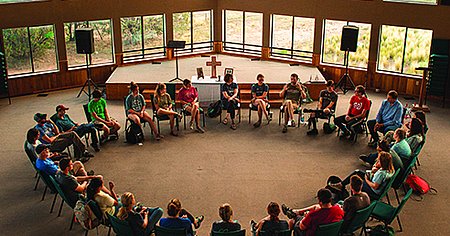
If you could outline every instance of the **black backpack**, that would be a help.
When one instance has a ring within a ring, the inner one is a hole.
[[[126,131],[126,142],[131,144],[135,144],[140,143],[144,140],[144,135],[140,126],[135,123],[131,123],[130,127],[129,125]]]
[[[327,184],[325,188],[331,191],[332,195],[332,203],[334,204],[342,200],[344,200],[348,197],[350,196],[348,191],[346,190],[344,186],[340,185],[335,185],[343,182],[342,181],[338,176],[330,176],[327,180]]]
[[[219,100],[215,102],[210,104],[207,111],[207,116],[211,118],[214,118],[219,116],[222,111],[222,104],[221,100]]]

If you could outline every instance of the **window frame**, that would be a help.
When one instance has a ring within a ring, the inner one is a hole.
[[[245,15],[245,13],[256,13],[261,14],[263,18],[264,16],[265,15],[261,12],[257,12],[243,11],[238,10],[224,9],[222,13],[223,13],[223,23],[222,27],[223,37],[223,49],[224,51],[241,53],[255,55],[259,55],[259,57],[262,53],[263,41],[263,36],[264,22],[262,22],[261,41],[261,45],[250,44],[246,44],[245,41],[245,30],[246,32],[245,24],[246,20]],[[226,10],[231,11],[242,12],[243,16],[242,27],[242,43],[232,42],[227,42],[226,39],[226,31],[227,25]],[[246,48],[246,46],[257,48],[261,48],[258,50]],[[227,46],[227,44],[231,44],[231,46]],[[238,47],[236,47],[238,46],[242,46],[242,48]],[[232,45],[238,45],[234,46]]]
[[[418,0],[401,1],[403,0],[383,0],[383,2],[401,3],[406,4],[411,4],[428,5],[435,6],[439,5],[438,2],[438,0],[434,0],[436,1],[432,3],[417,1]]]

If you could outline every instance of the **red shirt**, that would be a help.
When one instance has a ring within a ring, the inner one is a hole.
[[[306,228],[306,236],[314,236],[316,230],[319,225],[329,224],[332,223],[340,221],[343,219],[344,213],[340,206],[336,205],[335,205],[330,208],[321,208],[317,210],[309,212],[302,221],[302,223]]]
[[[188,89],[184,88],[184,87],[180,89],[178,96],[178,99],[189,103],[193,102],[198,96],[197,90],[192,86]]]
[[[350,100],[350,104],[351,106],[350,111],[350,115],[356,116],[361,114],[363,110],[368,111],[370,108],[370,101],[364,96],[360,98],[358,96],[354,95],[353,95]]]

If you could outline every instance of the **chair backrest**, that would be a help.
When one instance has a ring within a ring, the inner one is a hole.
[[[60,184],[57,182],[53,176],[49,176],[49,177],[55,188],[58,193],[63,200],[64,200],[70,207],[72,203],[70,201],[65,194],[61,188]]]
[[[185,229],[171,229],[159,226],[156,226],[155,229],[155,235],[158,236],[186,236],[187,234],[187,230]]]
[[[128,221],[121,220],[118,218],[114,216],[108,214],[108,218],[111,225],[111,226],[116,234],[116,235],[121,236],[123,236],[134,235],[134,234],[128,222]]]
[[[404,206],[410,197],[413,191],[414,190],[410,189],[409,190],[404,197],[400,203],[392,214],[387,223],[389,224],[393,223],[392,222],[397,216],[401,211]]]
[[[84,104],[83,107],[84,113],[86,117],[86,119],[88,123],[92,122],[92,118],[90,112],[89,114],[88,104]]]
[[[153,115],[155,116],[157,111],[156,110],[154,99],[156,97],[152,94],[150,94],[150,98],[151,102]]]
[[[374,201],[367,207],[356,211],[351,221],[346,228],[346,232],[342,232],[345,233],[351,233],[364,226],[370,216],[378,201]]]
[[[50,176],[51,175],[46,174],[46,173],[39,170],[37,170],[39,175],[44,182],[47,187],[54,192],[57,192],[57,190],[53,182],[51,181]]]
[[[38,157],[37,154],[31,144],[26,141],[24,143],[24,149],[26,153],[28,158],[32,165],[35,170],[37,170],[35,164],[36,161]]]
[[[288,229],[284,230],[277,231],[273,233],[269,233],[265,231],[260,231],[259,235],[262,236],[291,236],[292,234],[292,230]]]
[[[411,160],[408,165],[404,170],[400,170],[400,173],[394,181],[392,185],[393,188],[395,189],[399,189],[405,181],[408,176],[411,172],[413,167],[414,167],[417,160],[417,156],[413,156],[415,157],[411,157]]]
[[[101,222],[104,222],[104,215],[101,210],[99,206],[95,200],[88,200],[87,203],[91,210],[97,218],[101,220]]]
[[[126,97],[125,95],[123,100],[124,106],[125,115],[127,118],[127,107],[126,100],[128,96],[127,94]]]
[[[245,236],[246,232],[246,230],[244,229],[242,229],[238,231],[224,232],[217,232],[213,231],[211,232],[211,236]]]
[[[366,112],[366,114],[364,118],[363,119],[364,123],[365,122],[367,121],[370,114],[370,113],[372,106],[373,103],[370,99],[369,101],[369,108]]]
[[[415,151],[414,149],[414,153],[411,154],[411,157],[417,157],[420,153],[425,143],[425,139],[422,139],[424,140],[420,142],[416,149]]]
[[[340,221],[328,224],[323,225],[319,225],[314,235],[317,236],[339,236],[341,227],[343,223],[343,220]]]
[[[391,176],[388,181],[387,184],[384,185],[383,190],[378,199],[381,199],[385,197],[388,193],[397,176],[399,175],[400,171],[400,169],[397,169],[394,174],[394,175]]]
[[[170,96],[173,101],[176,101],[176,85],[178,84],[174,83],[167,83],[165,84],[166,86],[166,91]]]

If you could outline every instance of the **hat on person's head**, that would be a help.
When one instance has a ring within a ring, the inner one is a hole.
[[[48,114],[42,113],[36,113],[34,116],[34,120],[37,122],[41,121],[42,119],[46,119],[47,115]]]
[[[41,144],[37,146],[35,150],[38,155],[40,155],[42,152],[43,151],[51,146],[48,144]]]
[[[61,104],[57,106],[56,107],[56,112],[58,112],[62,110],[69,110],[69,108]]]
[[[319,201],[325,204],[328,203],[330,203],[332,198],[332,194],[331,191],[325,188],[323,188],[319,190],[317,194],[317,199],[318,197]]]

